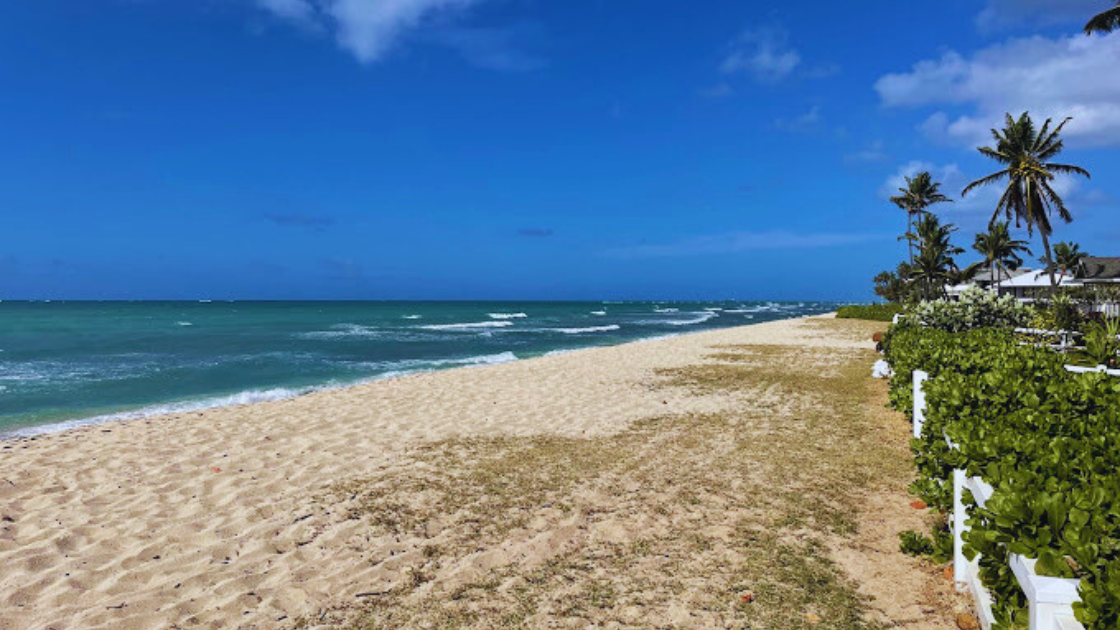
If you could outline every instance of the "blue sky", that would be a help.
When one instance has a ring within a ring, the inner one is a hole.
[[[995,169],[974,151],[1005,110],[1029,109],[1040,117],[1072,115],[1066,159],[1092,170],[1092,182],[1061,182],[1078,221],[1059,228],[1055,238],[1078,240],[1090,253],[1119,255],[1120,35],[1087,38],[1078,27],[1107,0],[981,0],[829,2],[446,0],[38,0],[0,6],[0,298],[481,299],[867,299],[872,275],[898,261],[904,217],[884,199],[904,174],[930,168],[955,197],[966,182]],[[988,221],[992,192],[944,208],[943,217],[961,226],[962,246]]]

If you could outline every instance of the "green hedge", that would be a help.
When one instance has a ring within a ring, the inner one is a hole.
[[[850,305],[840,307],[837,312],[837,318],[842,319],[855,319],[887,322],[891,322],[895,315],[903,313],[903,306],[896,304],[872,304],[870,305]]]
[[[910,413],[913,369],[924,369],[934,377],[926,386],[927,410],[922,437],[913,441],[919,477],[912,488],[930,505],[943,511],[951,509],[951,471],[956,467],[983,478],[996,491],[983,509],[971,502],[964,552],[971,557],[981,553],[981,579],[994,595],[998,627],[1007,628],[1026,622],[1025,599],[1006,562],[1009,551],[1038,560],[1037,569],[1042,575],[1080,579],[1081,603],[1074,608],[1078,619],[1091,630],[1120,628],[1120,380],[1097,374],[1075,375],[1064,370],[1062,356],[1041,348],[1019,346],[1007,331],[978,330],[956,334],[932,329],[893,326],[886,341],[888,357],[896,373],[891,383],[892,405]],[[949,449],[945,434],[960,448]]]

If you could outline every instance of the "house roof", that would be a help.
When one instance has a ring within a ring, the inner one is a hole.
[[[1045,288],[1051,286],[1049,274],[1044,270],[1039,271],[1033,271],[1011,279],[1002,283],[1001,289],[1020,288]],[[1057,274],[1058,286],[1063,287],[1081,286],[1081,282],[1071,276],[1065,275]]]
[[[1082,259],[1077,275],[1079,279],[1091,281],[1095,280],[1100,281],[1111,281],[1120,280],[1120,257],[1086,257]]]
[[[1005,281],[1025,274],[1032,271],[1026,268],[1021,268],[1016,270],[998,269],[993,273],[987,263],[981,263],[975,270],[970,279],[974,282],[978,282],[989,283],[993,281]]]

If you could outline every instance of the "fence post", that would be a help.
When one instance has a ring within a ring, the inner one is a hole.
[[[952,472],[953,496],[953,503],[951,527],[953,538],[953,560],[954,580],[960,590],[967,587],[969,564],[963,553],[963,533],[968,529],[965,523],[967,516],[963,500],[963,494],[965,478],[965,471],[957,469]]]
[[[926,398],[922,385],[930,378],[927,372],[917,370],[913,372],[913,434],[915,438],[920,438],[925,420]]]

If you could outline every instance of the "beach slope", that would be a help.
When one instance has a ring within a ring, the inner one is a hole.
[[[507,364],[423,374],[268,403],[79,428],[0,445],[0,629],[148,628],[667,627],[863,628],[882,621],[908,628],[951,628],[954,602],[948,582],[897,551],[897,531],[921,527],[922,514],[908,507],[906,425],[883,407],[884,389],[869,380],[873,324],[806,318],[594,349]]]

